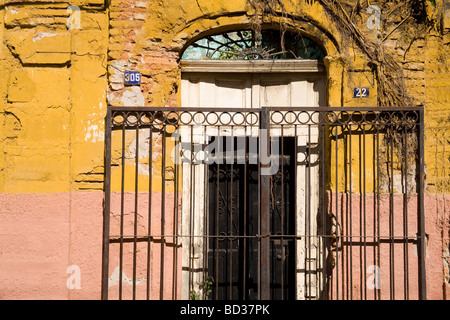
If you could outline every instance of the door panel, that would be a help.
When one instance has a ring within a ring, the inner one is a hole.
[[[263,106],[292,106],[292,98],[291,100],[292,92],[292,87],[290,82],[287,78],[283,81],[271,80],[261,80],[259,85],[260,89],[260,104]]]
[[[214,287],[212,291],[212,298],[216,300],[229,299],[248,299],[252,300],[257,299],[257,251],[258,245],[256,237],[247,237],[254,236],[258,233],[258,184],[257,175],[258,169],[256,165],[210,165],[208,178],[209,190],[209,218],[208,275],[214,279]]]
[[[193,107],[244,108],[251,108],[251,75],[246,75],[232,76],[228,74],[215,75],[206,73],[207,74],[197,74],[183,75],[182,82],[182,107]]]
[[[293,74],[273,73],[269,74],[227,73],[214,74],[208,73],[184,73],[182,77],[182,84],[181,91],[183,107],[224,107],[247,108],[257,108],[265,106],[314,106],[325,105],[325,84],[323,76],[312,74]]]
[[[225,299],[252,300],[257,299],[258,281],[258,246],[259,210],[258,165],[226,164],[219,165],[213,164],[208,167],[208,178],[209,208],[208,219],[209,223],[208,234],[209,238],[208,251],[208,275],[215,280],[215,285],[212,295],[212,299]],[[294,168],[294,147],[293,138],[284,140],[283,170],[271,178],[271,191],[272,199],[270,207],[270,231],[273,236],[270,240],[271,269],[270,294],[272,299],[290,299],[295,298],[295,239],[290,236],[295,235],[295,182],[293,178]]]

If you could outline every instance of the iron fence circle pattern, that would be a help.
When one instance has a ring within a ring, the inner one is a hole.
[[[281,124],[283,122],[284,118],[284,117],[281,111],[273,111],[270,116],[270,119],[273,124]]]
[[[323,113],[321,112],[315,111],[313,112],[312,112],[310,116],[311,120],[312,123],[318,125],[323,123]]]
[[[245,116],[246,124],[252,126],[257,125],[259,121],[259,119],[258,115],[254,112],[248,112]]]
[[[188,124],[192,122],[193,116],[190,112],[184,112],[179,115],[179,119],[180,123],[184,125],[184,124]]]
[[[367,124],[370,125],[375,124],[376,122],[376,113],[373,111],[369,111],[362,114],[362,121]]]
[[[234,125],[236,124],[232,123],[233,119],[229,112],[222,112],[219,117],[219,123],[222,125]]]
[[[232,118],[231,120],[237,125],[242,126],[240,125],[245,125],[245,120],[246,122],[245,116],[241,113],[233,113]]]
[[[139,120],[140,124],[145,125],[151,125],[153,121],[152,115],[148,113],[144,113],[140,115]]]
[[[338,115],[333,111],[329,111],[325,113],[325,117],[324,117],[326,125],[327,124],[332,125],[332,124],[336,123],[337,119],[338,119]]]
[[[168,124],[173,125],[177,125],[179,122],[179,114],[175,111],[168,111],[170,112],[166,113],[166,117]]]
[[[120,126],[124,124],[126,118],[122,112],[115,112],[112,117],[112,125],[115,126]]]
[[[295,112],[291,111],[287,111],[283,116],[283,120],[288,124],[294,124],[297,118]]]
[[[192,119],[194,125],[201,125],[205,123],[206,116],[205,116],[204,112],[200,111],[196,112],[195,112]]]
[[[207,116],[206,117],[206,121],[208,125],[214,125],[218,122],[219,118],[219,116],[214,112],[208,112]]]
[[[399,127],[406,127],[410,129],[414,128],[417,124],[419,120],[419,115],[418,111],[412,110],[401,111],[403,110],[382,111],[372,110],[365,111],[351,110],[347,111],[325,110],[303,110],[299,111],[286,109],[280,110],[271,110],[270,117],[271,124],[278,125],[310,125],[353,126],[357,128],[367,130],[376,126],[380,131],[388,127],[392,128]],[[149,111],[113,111],[111,119],[111,126],[114,128],[144,126],[177,126],[181,125],[216,126],[255,126],[259,125],[259,110],[245,111],[215,111],[198,109],[190,111],[178,111],[175,107],[174,109],[157,111],[153,110]]]

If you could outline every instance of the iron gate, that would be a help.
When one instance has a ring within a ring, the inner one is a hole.
[[[106,164],[102,291],[102,299],[422,299],[426,298],[423,192],[424,187],[423,108],[342,108],[320,107],[240,109],[109,107],[106,122]]]

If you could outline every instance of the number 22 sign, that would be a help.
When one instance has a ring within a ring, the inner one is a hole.
[[[366,87],[362,88],[354,88],[353,93],[354,98],[365,98],[369,97],[369,88],[365,88]]]

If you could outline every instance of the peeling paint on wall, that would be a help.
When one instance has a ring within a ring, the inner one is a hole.
[[[139,137],[138,139],[133,139],[128,148],[127,159],[131,159],[134,166],[137,153],[139,155],[138,172],[143,175],[149,175],[150,173],[149,157],[150,147],[150,134],[149,130],[140,130]],[[161,159],[162,155],[161,150],[161,138],[159,135],[155,138],[153,138],[152,145],[152,151],[151,158],[153,164]],[[156,167],[153,165],[151,169],[153,174]],[[139,145],[136,151],[136,143],[139,139]]]
[[[85,141],[89,141],[94,143],[104,141],[104,131],[98,127],[100,126],[95,124],[94,125],[90,125],[86,128]]]
[[[58,35],[56,33],[44,32],[38,32],[32,39],[33,42],[35,42],[42,39],[46,37],[54,37]]]
[[[450,248],[447,246],[444,250],[443,258],[444,268],[444,281],[446,284],[450,284]]]
[[[13,142],[18,138],[19,134],[22,129],[22,125],[18,117],[12,113],[8,112],[0,112],[0,142],[9,142],[9,143]]]
[[[132,88],[128,88],[124,91],[120,100],[123,106],[145,106],[145,98],[139,87],[130,87]]]
[[[108,289],[119,284],[120,276],[120,270],[119,266],[117,266],[109,277],[108,285]],[[127,276],[122,270],[122,283],[132,286],[133,284],[133,279],[128,277]],[[146,280],[145,276],[144,278],[136,279],[135,284],[139,285],[145,281],[147,281]]]

